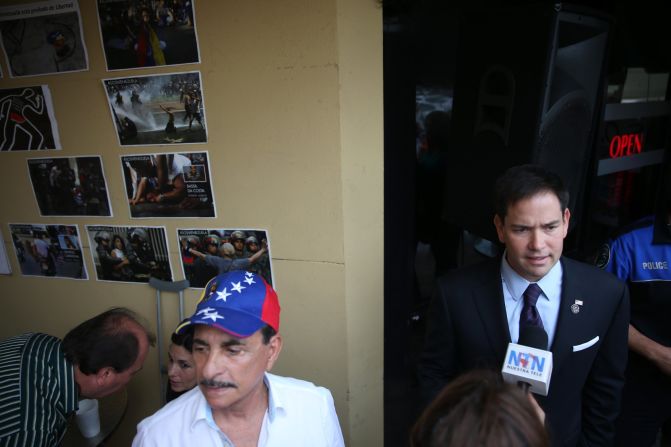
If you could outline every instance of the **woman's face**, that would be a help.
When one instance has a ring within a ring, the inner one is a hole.
[[[122,251],[124,247],[123,245],[123,241],[120,239],[122,238],[117,237],[114,241],[114,245],[116,249],[121,249]]]
[[[175,392],[180,392],[189,390],[196,385],[196,373],[192,354],[182,346],[171,344],[169,348],[169,353],[168,376],[171,389]]]

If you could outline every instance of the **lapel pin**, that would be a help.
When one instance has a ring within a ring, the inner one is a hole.
[[[575,300],[574,304],[572,304],[570,308],[572,312],[572,313],[576,314],[580,312],[580,306],[583,305],[583,301],[581,300]]]

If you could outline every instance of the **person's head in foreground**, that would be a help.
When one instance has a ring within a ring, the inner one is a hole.
[[[531,397],[516,386],[504,382],[498,372],[487,370],[474,370],[459,377],[445,387],[418,419],[411,432],[411,447],[418,447],[549,447],[549,438],[537,407],[530,401]]]
[[[177,334],[193,330],[193,355],[198,385],[214,413],[249,409],[260,402],[267,401],[267,389],[264,383],[264,374],[272,368],[282,348],[282,339],[278,333],[280,310],[277,294],[259,275],[243,271],[234,271],[214,277],[206,284],[203,294],[194,314],[176,329]]]
[[[131,379],[142,367],[150,346],[154,346],[155,338],[144,326],[140,317],[129,309],[121,308],[112,308],[80,324],[68,332],[63,340],[63,351],[66,359],[74,365],[75,380],[79,387],[80,396],[87,398],[100,398],[113,393],[125,387]]]
[[[185,331],[180,334],[173,333],[171,337],[171,342],[168,353],[168,385],[169,389],[166,394],[166,401],[170,401],[197,385],[195,364],[192,353],[193,337],[193,331]]]
[[[531,282],[536,282],[548,273],[559,260],[563,250],[563,241],[567,234],[569,226],[570,214],[568,207],[569,195],[559,176],[537,165],[523,165],[510,168],[496,181],[494,202],[495,206],[494,222],[500,242],[505,244],[507,262],[519,275]]]

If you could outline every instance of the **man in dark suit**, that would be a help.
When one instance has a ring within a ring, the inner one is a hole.
[[[419,361],[419,377],[424,399],[431,400],[444,385],[463,372],[482,367],[501,370],[508,343],[518,341],[520,325],[531,324],[540,325],[548,334],[548,349],[553,353],[553,367],[548,397],[536,396],[546,415],[546,422],[554,446],[612,446],[615,420],[618,414],[627,358],[627,334],[629,318],[629,298],[627,286],[611,275],[592,266],[562,257],[563,242],[569,226],[568,194],[559,177],[537,166],[526,165],[510,168],[496,183],[494,223],[500,240],[506,248],[503,256],[452,272],[439,280],[429,316],[425,349]],[[527,288],[539,290],[536,303],[526,299]]]

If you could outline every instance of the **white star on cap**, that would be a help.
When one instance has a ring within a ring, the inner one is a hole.
[[[246,288],[247,287],[241,286],[241,282],[236,282],[238,283],[231,283],[232,287],[232,290],[234,290],[238,292],[238,293],[242,293],[242,290]]]
[[[219,312],[215,312],[213,313],[209,313],[203,317],[203,320],[208,319],[208,318],[215,322],[218,320],[216,319],[223,319],[225,318],[217,313]]]
[[[213,308],[208,308],[210,307],[203,309],[197,312],[196,315],[199,315],[203,313],[207,314],[211,313],[209,312],[216,310]]]
[[[253,278],[253,277],[249,276],[251,277],[246,277],[243,281],[247,283],[249,285],[254,284],[255,282]]]
[[[246,271],[245,274],[246,277],[252,277],[253,275],[253,273],[252,272]]]
[[[227,297],[232,295],[232,294],[227,292],[227,288],[225,288],[224,287],[223,292],[217,291],[218,297],[217,296],[216,300],[222,300],[225,302],[227,302]]]

